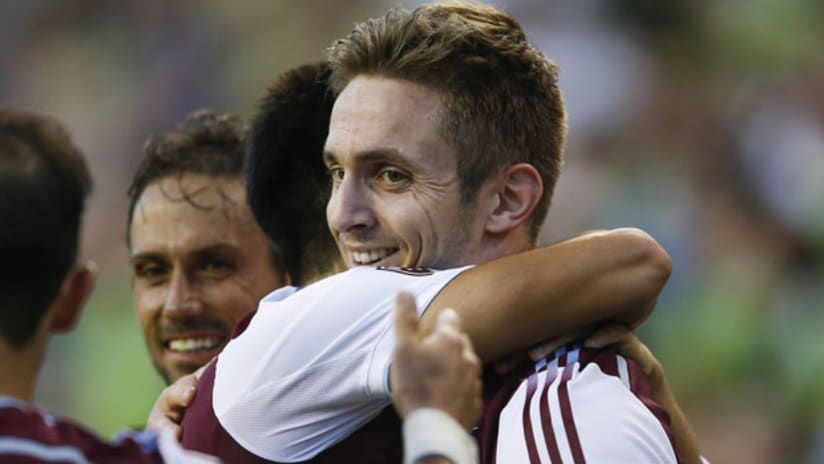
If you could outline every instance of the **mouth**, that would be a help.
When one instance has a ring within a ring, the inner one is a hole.
[[[228,334],[216,333],[178,333],[165,338],[163,342],[163,358],[172,365],[181,365],[200,366],[208,362],[214,357],[218,355],[230,338]]]
[[[191,373],[209,362],[221,352],[230,339],[230,329],[219,321],[201,318],[184,322],[166,321],[157,338],[152,350],[153,361],[167,381],[176,379],[181,375]]]
[[[173,353],[190,353],[211,351],[221,346],[225,341],[225,337],[211,336],[183,336],[183,337],[171,339],[165,342],[165,349]]]
[[[382,248],[378,248],[367,250],[362,250],[358,251],[352,250],[350,253],[352,265],[358,266],[363,265],[372,266],[376,265],[390,257],[396,254],[400,249],[396,247],[386,247]]]

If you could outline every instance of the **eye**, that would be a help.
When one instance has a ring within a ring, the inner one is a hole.
[[[204,276],[212,278],[221,278],[230,274],[234,268],[233,264],[231,261],[218,257],[210,257],[203,260],[200,266],[200,271]]]
[[[225,260],[218,258],[214,258],[207,260],[204,264],[203,268],[207,270],[219,270],[224,269],[230,267],[229,263]]]
[[[153,262],[139,262],[134,264],[133,271],[136,279],[148,281],[150,283],[160,283],[168,273],[168,267],[162,264]]]
[[[338,183],[343,180],[344,174],[344,169],[338,166],[334,166],[327,169],[330,177],[334,183]]]
[[[400,170],[392,168],[385,168],[380,171],[377,176],[377,180],[382,183],[388,185],[393,186],[397,186],[405,183],[409,181],[409,176],[404,172]]]

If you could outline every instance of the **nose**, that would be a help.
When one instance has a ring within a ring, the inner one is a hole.
[[[331,230],[336,233],[348,233],[368,230],[375,226],[376,220],[372,207],[367,186],[355,176],[347,174],[333,190],[327,206],[327,219]]]
[[[169,317],[184,317],[196,313],[201,312],[203,306],[196,283],[184,272],[176,270],[173,274],[169,283],[163,309],[165,314]]]

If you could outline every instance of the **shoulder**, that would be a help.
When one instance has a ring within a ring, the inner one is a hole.
[[[0,450],[0,461],[6,462],[1,456],[16,456],[33,463],[58,461],[75,462],[86,462],[95,461],[117,463],[124,462],[160,462],[160,456],[151,450],[144,450],[139,442],[129,439],[116,444],[110,444],[75,422],[55,416],[32,406],[18,401],[2,398],[0,402],[0,432],[4,445]],[[155,449],[155,444],[149,439],[144,443]]]
[[[110,464],[154,464],[166,462],[185,462],[193,464],[216,462],[213,458],[184,450],[171,434],[161,435],[152,430],[124,432],[114,442],[108,442],[75,422],[59,417],[20,401],[0,396],[0,462],[50,463],[59,462],[104,462]]]
[[[7,438],[24,438],[30,442],[48,445],[75,444],[86,446],[100,440],[92,433],[72,421],[60,418],[33,406],[13,399],[4,398],[0,400],[0,436]]]

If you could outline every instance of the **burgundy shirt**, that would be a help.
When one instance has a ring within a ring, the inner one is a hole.
[[[74,422],[56,417],[23,402],[9,397],[0,397],[0,462],[7,464],[26,464],[43,463],[56,464],[85,462],[118,464],[123,463],[160,463],[164,462],[157,445],[157,435],[152,432],[134,432],[112,443],[107,442]]]

